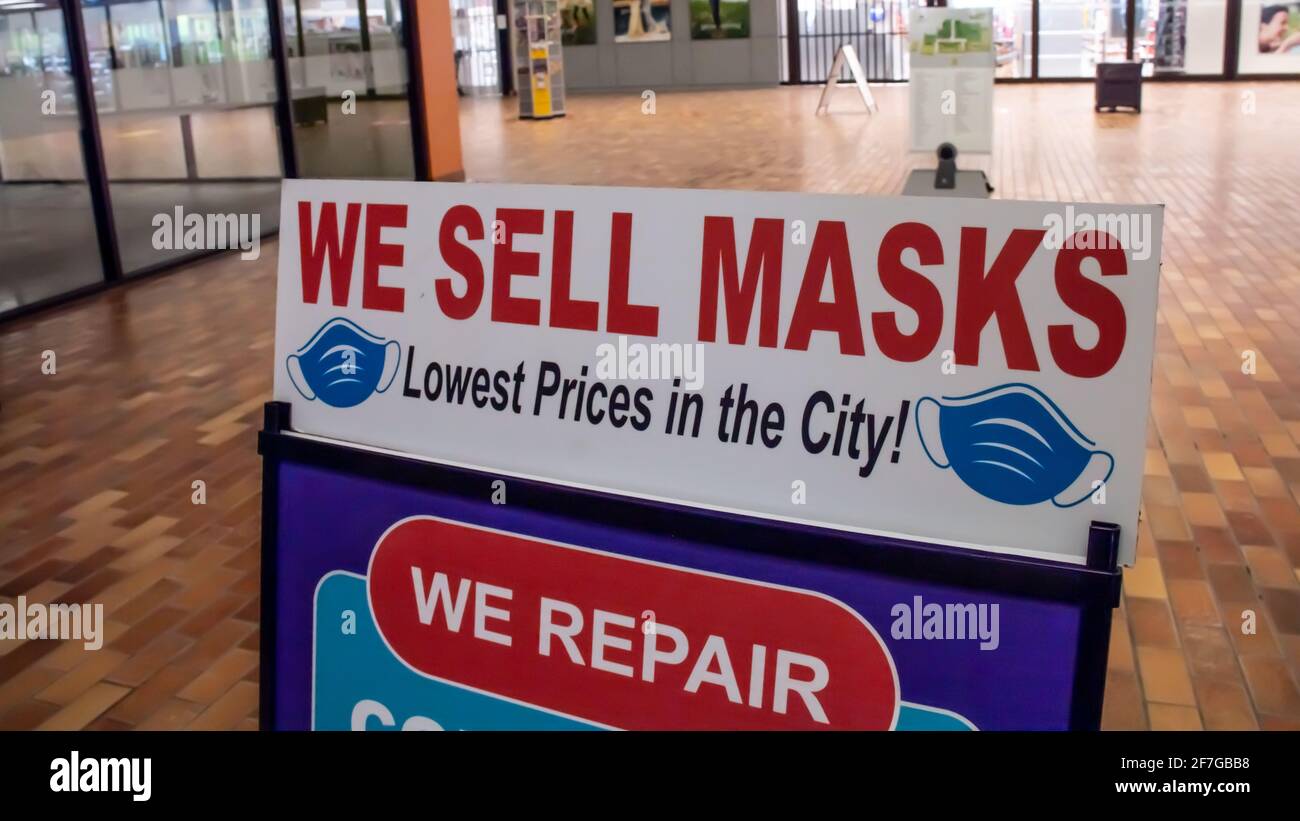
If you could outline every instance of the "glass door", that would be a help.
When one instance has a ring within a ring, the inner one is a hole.
[[[399,0],[284,0],[285,32],[292,100],[293,130],[300,176],[322,178],[337,177],[413,179],[415,175],[404,19]]]
[[[495,94],[500,92],[500,67],[496,21],[496,8],[494,0],[451,0],[453,46],[458,92],[462,94]],[[594,38],[594,26],[580,31]],[[562,10],[571,11],[574,5],[561,3]],[[590,44],[576,41],[572,45]],[[564,46],[571,45],[566,38]]]
[[[80,105],[70,68],[64,14],[57,0],[33,0],[29,2],[0,4],[0,261],[0,313],[102,282],[104,277],[80,140]]]
[[[1126,0],[1040,0],[1038,41],[1039,55],[1039,78],[1073,77],[1090,78],[1095,76],[1096,65],[1101,62],[1118,62],[1126,59],[1127,46],[1126,19]]]
[[[237,248],[251,254],[255,239],[277,227],[281,164],[274,109],[276,88],[263,0],[81,0],[118,246],[124,272],[131,275],[213,251]]]

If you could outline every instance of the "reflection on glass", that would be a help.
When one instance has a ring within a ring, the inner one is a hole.
[[[994,44],[996,52],[996,77],[1027,78],[1032,76],[1032,0],[950,0],[948,6],[956,8],[994,8]]]
[[[0,3],[0,313],[101,281],[103,276],[79,139],[78,101],[70,74],[63,14],[57,0],[27,1],[20,3]]]
[[[402,10],[400,0],[284,0],[285,27],[295,140],[301,177],[345,177],[414,178],[414,166]]]
[[[1095,75],[1095,66],[1101,62],[1118,62],[1126,60],[1126,0],[1040,0],[1039,53],[1039,77],[1091,77]]]
[[[281,165],[273,108],[276,96],[266,0],[81,0],[115,222],[124,271],[132,273],[205,251],[251,244],[248,232],[267,233],[277,226]],[[170,229],[196,214],[206,228],[188,234]],[[224,225],[240,225],[240,233],[233,237]]]

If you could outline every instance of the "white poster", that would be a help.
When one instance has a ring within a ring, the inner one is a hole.
[[[987,153],[992,151],[993,105],[993,87],[996,64],[993,40],[993,9],[915,8],[911,12],[909,36],[910,77],[909,81],[910,147],[912,151],[934,152],[945,141],[954,144],[961,153]]]
[[[1120,524],[1123,561],[1133,561],[1144,459],[1162,218],[1160,206],[1101,206],[1001,201],[587,187],[286,180],[282,192],[274,399],[291,403],[293,430],[495,472],[774,518],[1081,563],[1091,520]]]
[[[1241,36],[1238,54],[1238,71],[1242,74],[1300,74],[1300,0],[1286,0],[1280,3],[1269,0],[1243,0],[1241,11]]]

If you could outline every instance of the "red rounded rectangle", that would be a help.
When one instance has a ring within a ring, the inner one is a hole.
[[[607,726],[626,729],[891,729],[899,707],[898,673],[879,635],[856,611],[823,594],[713,574],[427,517],[412,517],[395,523],[376,543],[368,570],[368,596],[380,633],[394,654],[418,673]]]

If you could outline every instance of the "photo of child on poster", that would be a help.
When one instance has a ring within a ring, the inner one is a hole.
[[[1260,54],[1300,54],[1300,3],[1270,4],[1262,5],[1258,41]]]
[[[667,41],[671,39],[670,0],[614,0],[615,43]]]
[[[749,37],[749,0],[691,0],[691,36],[692,40],[709,39],[740,39]]]

